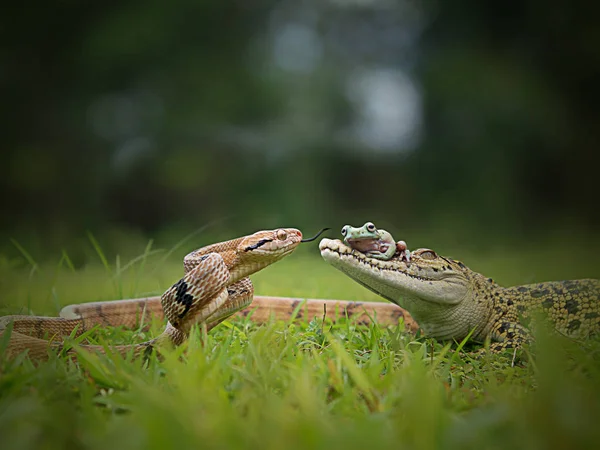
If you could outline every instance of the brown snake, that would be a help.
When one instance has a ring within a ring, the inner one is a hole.
[[[12,323],[13,327],[5,356],[12,357],[27,350],[30,360],[41,361],[48,359],[49,349],[59,353],[64,348],[63,337],[78,336],[96,326],[121,326],[132,328],[142,323],[148,323],[151,317],[169,319],[165,331],[156,338],[139,344],[110,346],[111,350],[125,355],[131,352],[134,358],[166,343],[178,345],[185,341],[191,328],[196,324],[204,324],[208,331],[233,314],[251,318],[254,322],[263,323],[273,318],[278,319],[325,317],[335,320],[341,317],[358,318],[360,324],[368,324],[375,318],[382,325],[398,324],[398,318],[403,318],[407,328],[414,332],[418,327],[407,312],[393,304],[377,302],[358,302],[259,296],[253,297],[254,288],[248,276],[292,253],[302,240],[302,233],[295,228],[261,231],[236,239],[207,246],[192,252],[184,258],[185,276],[159,297],[85,303],[63,307],[59,317],[47,317],[16,315],[0,317],[0,340],[5,333],[6,327]],[[104,353],[106,347],[97,345],[79,345],[82,349]],[[75,356],[74,349],[67,349],[66,353]]]
[[[112,346],[113,350],[125,355],[131,352],[137,356],[165,343],[180,345],[187,337],[194,324],[206,324],[209,330],[235,312],[249,305],[253,298],[253,286],[248,276],[287,256],[298,246],[302,239],[302,232],[291,227],[273,230],[262,231],[243,237],[207,246],[192,252],[184,258],[184,277],[167,290],[160,298],[160,304],[168,322],[165,331],[156,338],[141,344]],[[9,357],[27,350],[30,358],[34,360],[47,360],[49,343],[44,337],[50,337],[50,347],[61,352],[65,344],[53,341],[73,334],[77,336],[98,323],[104,324],[133,326],[140,317],[139,311],[140,301],[132,305],[131,301],[117,301],[67,307],[61,311],[61,317],[9,316],[0,318],[0,339],[8,324],[12,323],[13,327],[7,349]],[[105,352],[104,346],[82,345],[82,349]],[[76,354],[70,348],[67,353]]]

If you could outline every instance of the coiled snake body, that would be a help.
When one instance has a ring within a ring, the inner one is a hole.
[[[134,356],[150,351],[155,347],[168,342],[178,346],[186,339],[193,325],[205,323],[209,330],[235,312],[249,305],[253,298],[253,286],[248,276],[281,259],[292,252],[302,240],[302,232],[291,227],[273,230],[261,231],[247,236],[203,247],[187,255],[184,259],[185,275],[161,296],[160,304],[168,322],[165,331],[156,338],[140,344],[111,346],[113,350],[125,355],[132,352]],[[9,357],[27,350],[31,360],[47,360],[49,342],[44,337],[49,337],[51,348],[61,351],[65,345],[60,341],[53,341],[74,334],[79,335],[96,324],[133,326],[140,318],[140,313],[147,314],[158,306],[156,302],[145,304],[140,300],[127,300],[76,305],[64,308],[59,318],[18,315],[0,317],[0,340],[8,323],[13,323],[12,333],[6,350]],[[83,349],[104,352],[104,346],[82,345]]]

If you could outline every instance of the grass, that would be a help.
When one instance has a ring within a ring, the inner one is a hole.
[[[511,355],[493,355],[480,360],[450,350],[448,345],[406,334],[402,327],[357,326],[349,321],[334,324],[316,319],[297,323],[276,322],[258,327],[247,321],[226,322],[204,337],[196,331],[188,343],[168,354],[164,360],[127,361],[117,356],[88,356],[80,359],[79,367],[57,356],[36,368],[26,359],[7,361],[0,356],[0,448],[43,448],[232,448],[290,449],[299,448],[416,448],[593,448],[600,440],[600,341],[575,342],[540,331],[535,357],[512,364]],[[1,313],[56,314],[63,304],[158,294],[181,276],[180,255],[153,251],[149,244],[131,264],[103,255],[97,243],[98,263],[76,270],[64,253],[57,264],[38,264],[30,254],[20,259],[0,258],[0,287],[4,295]],[[256,294],[370,300],[378,298],[314,256],[315,248],[306,246],[293,255],[255,276]],[[583,247],[561,254],[562,275],[557,275],[556,250],[549,245],[515,252],[453,255],[507,285],[539,280],[596,276],[594,254]],[[112,342],[135,342],[161,331],[157,323],[148,333],[115,329],[97,337]]]

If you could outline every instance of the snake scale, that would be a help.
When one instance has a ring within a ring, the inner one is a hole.
[[[293,318],[306,319],[325,317],[334,320],[340,317],[352,318],[361,324],[370,324],[374,318],[381,324],[392,325],[403,319],[406,328],[414,332],[419,327],[406,311],[393,304],[380,302],[356,302],[333,300],[259,296],[254,297],[252,284],[248,276],[268,266],[293,252],[300,242],[308,242],[317,238],[303,239],[300,231],[291,227],[257,232],[244,237],[210,245],[192,252],[184,258],[184,276],[160,297],[94,302],[66,306],[60,312],[60,317],[45,317],[26,315],[15,315],[0,317],[0,340],[6,333],[6,328],[12,323],[12,329],[5,356],[12,357],[27,351],[30,359],[36,361],[48,360],[49,351],[57,353],[63,350],[75,358],[74,350],[66,347],[62,339],[68,336],[77,337],[96,326],[120,326],[132,328],[149,322],[151,318],[168,319],[165,331],[154,339],[135,345],[111,345],[110,349],[124,355],[132,353],[134,357],[147,353],[165,344],[179,345],[186,339],[191,328],[196,324],[204,324],[209,331],[232,314],[251,318],[253,322],[264,323],[272,318],[286,320]],[[97,345],[80,345],[81,349],[105,353],[105,347]]]
[[[133,353],[134,357],[167,343],[179,345],[185,341],[194,324],[206,324],[209,330],[235,312],[249,305],[253,297],[253,286],[248,276],[291,254],[302,240],[302,232],[293,228],[260,231],[250,235],[204,247],[190,253],[184,259],[185,276],[167,290],[160,299],[161,308],[168,321],[166,328],[160,336],[140,344],[114,346],[110,348],[124,355]],[[13,328],[6,351],[9,357],[27,350],[31,360],[47,360],[49,341],[43,338],[50,337],[50,348],[59,352],[63,350],[62,338],[73,334],[77,336],[97,323],[113,325],[133,326],[139,319],[140,301],[117,301],[67,307],[61,313],[62,317],[8,316],[0,318],[0,339],[10,322]],[[104,346],[82,345],[82,349],[105,352]],[[76,356],[72,348],[66,352]]]
[[[503,288],[484,276],[473,272],[460,262],[439,256],[430,249],[408,250],[404,241],[395,242],[390,234],[368,223],[359,228],[347,226],[342,229],[345,241],[322,239],[320,248],[323,258],[358,282],[398,305],[370,302],[366,303],[325,300],[309,300],[275,297],[258,297],[252,306],[254,289],[248,276],[289,255],[300,244],[317,238],[303,239],[301,231],[291,228],[261,231],[250,235],[200,248],[184,257],[184,276],[160,297],[80,304],[64,307],[59,317],[15,316],[0,317],[0,339],[5,335],[7,326],[13,325],[6,351],[9,357],[26,351],[32,360],[47,360],[50,349],[76,356],[72,348],[66,348],[62,340],[66,336],[78,336],[96,325],[133,327],[153,316],[167,317],[166,330],[156,338],[140,344],[110,346],[112,350],[122,354],[145,354],[166,344],[179,345],[184,342],[194,324],[204,324],[208,331],[234,313],[244,316],[252,315],[254,322],[265,322],[272,316],[278,319],[324,317],[360,317],[359,323],[369,323],[374,317],[382,325],[395,324],[402,318],[407,329],[413,332],[420,328],[434,338],[460,340],[474,329],[473,340],[480,342],[491,337],[493,350],[515,347],[529,340],[531,336],[520,321],[538,310],[545,312],[560,332],[577,337],[600,332],[600,280],[576,280]],[[80,345],[85,350],[104,352],[104,346]]]

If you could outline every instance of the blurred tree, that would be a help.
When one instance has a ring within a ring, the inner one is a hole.
[[[73,233],[110,227],[134,228],[153,235],[166,228],[190,230],[214,220],[225,219],[228,233],[283,224],[311,228],[369,219],[411,227],[485,229],[487,233],[533,233],[567,223],[596,229],[600,222],[595,174],[598,166],[598,74],[600,67],[598,8],[594,3],[541,2],[534,0],[496,4],[466,0],[451,3],[426,1],[316,2],[275,1],[254,3],[206,1],[140,2],[130,0],[91,5],[57,2],[37,7],[23,4],[7,6],[0,22],[3,67],[0,76],[4,152],[0,153],[0,229],[5,237],[42,235],[61,244]]]
[[[460,203],[471,206],[485,223],[500,222],[504,227],[519,218],[530,223],[531,230],[565,221],[585,222],[594,229],[599,224],[598,191],[594,175],[600,158],[594,147],[600,140],[596,103],[600,99],[598,83],[600,72],[600,34],[598,24],[599,6],[588,2],[507,2],[497,4],[464,0],[450,4],[441,3],[422,41],[423,54],[421,70],[425,91],[428,130],[417,163],[418,169],[437,176],[431,177],[432,189],[422,193],[426,204],[439,200],[446,205]]]

